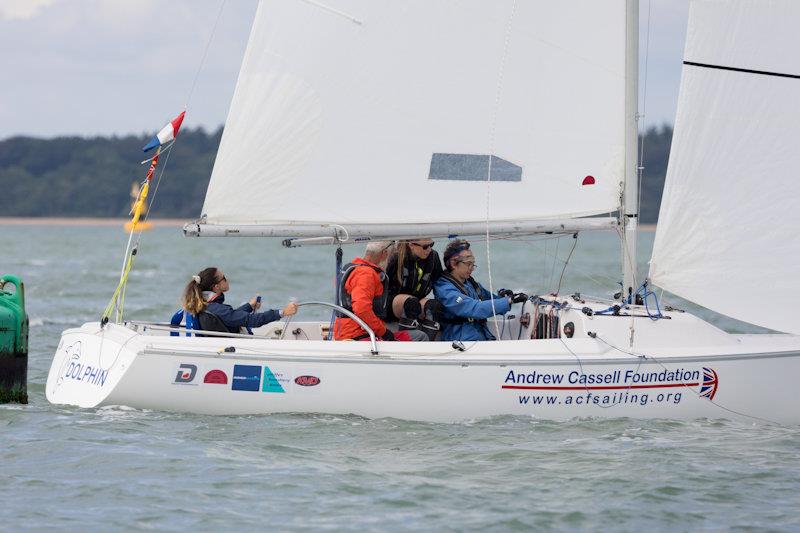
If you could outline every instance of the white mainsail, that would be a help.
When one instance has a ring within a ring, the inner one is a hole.
[[[795,308],[800,297],[797,275],[800,262],[800,209],[797,204],[800,199],[800,78],[800,3],[795,0],[775,0],[768,2],[737,2],[695,1],[691,6],[684,66],[671,153],[650,269],[651,282],[677,295],[734,318],[776,330],[800,334],[800,323]]]
[[[625,41],[626,5],[624,0],[539,2],[464,0],[267,0],[259,6],[202,212],[204,224],[230,227],[351,225],[446,224],[453,228],[487,219],[513,222],[609,213],[618,209],[625,164]],[[487,178],[490,166],[492,176],[487,207]]]

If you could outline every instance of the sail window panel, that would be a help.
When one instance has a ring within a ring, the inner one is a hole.
[[[522,168],[510,162],[496,156],[468,154],[434,153],[431,160],[429,179],[434,180],[479,181],[493,181],[518,182],[522,180]]]

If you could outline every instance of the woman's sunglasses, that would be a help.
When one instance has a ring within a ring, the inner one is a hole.
[[[427,250],[433,247],[435,243],[433,242],[424,245],[414,242],[409,243],[412,244],[416,246],[421,248],[423,250]]]

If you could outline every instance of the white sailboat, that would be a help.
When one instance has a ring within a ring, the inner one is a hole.
[[[655,321],[643,306],[619,302],[618,314],[604,314],[608,301],[559,297],[558,306],[539,301],[534,307],[576,327],[570,339],[559,328],[548,338],[531,338],[537,322],[523,328],[522,340],[465,343],[337,342],[324,340],[327,323],[293,321],[304,333],[302,340],[284,339],[283,323],[273,323],[250,335],[217,337],[169,336],[166,327],[144,322],[90,323],[64,332],[48,377],[46,392],[49,402],[87,407],[111,405],[213,414],[316,412],[450,422],[494,415],[530,415],[553,420],[584,416],[689,419],[700,417],[800,422],[795,380],[800,373],[800,323],[792,307],[800,297],[800,284],[791,274],[800,255],[800,240],[792,234],[800,214],[792,205],[799,191],[800,152],[793,147],[800,122],[800,59],[788,52],[797,48],[800,5],[789,0],[754,3],[698,1],[692,3],[674,140],[649,277],[653,284],[726,315],[784,333],[731,335],[688,313],[667,310]],[[621,238],[626,294],[639,287],[634,264],[636,221],[638,6],[635,0],[549,2],[410,0],[267,0],[258,9],[200,220],[184,228],[190,236],[284,237],[290,245],[425,236],[513,235],[618,228]]]

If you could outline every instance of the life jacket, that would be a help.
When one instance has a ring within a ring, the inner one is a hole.
[[[409,261],[408,259],[401,265],[397,265],[401,273],[401,294],[419,294],[420,298],[429,294],[432,289],[432,276],[434,268],[434,261],[439,259],[437,254],[431,253],[424,262],[419,261],[413,258]]]
[[[465,317],[455,317],[451,318],[441,317],[439,321],[450,324],[476,323],[484,326],[487,323],[487,319],[477,319]],[[465,285],[456,279],[448,272],[444,272],[442,276],[454,285],[460,292],[469,297],[472,298]],[[480,287],[476,281],[471,276],[466,280],[474,289],[478,299],[481,301],[485,299],[482,294]]]
[[[385,272],[381,269],[370,265],[359,263],[348,263],[342,267],[338,291],[340,300],[337,304],[353,313],[352,302],[352,296],[345,288],[346,282],[355,269],[359,267],[363,267],[372,268],[378,274],[384,290],[380,296],[376,296],[373,300],[373,311],[377,317],[382,319],[386,317],[389,294],[389,279]],[[339,317],[348,317],[339,313]]]
[[[186,312],[182,309],[178,309],[172,317],[170,323],[171,327],[180,327],[185,315],[185,330],[197,330],[202,329],[196,317],[190,313]],[[170,336],[180,336],[180,332],[170,332]],[[188,331],[184,334],[188,337],[193,335]]]

